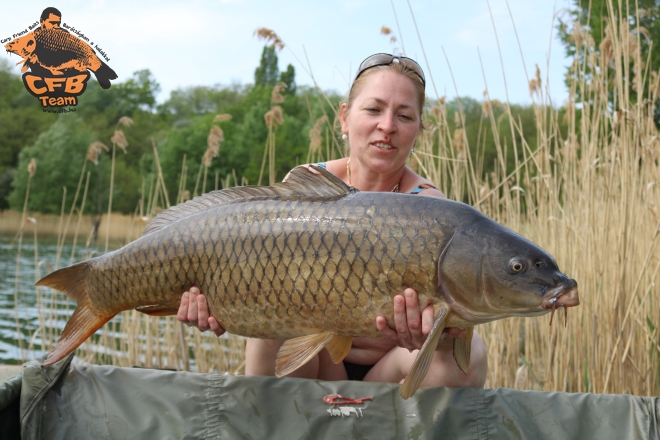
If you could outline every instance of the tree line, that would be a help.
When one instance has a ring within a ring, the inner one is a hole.
[[[133,124],[120,127],[127,146],[116,151],[113,191],[113,211],[134,213],[143,192],[147,193],[156,173],[154,146],[157,150],[165,184],[172,203],[213,189],[240,184],[268,184],[271,170],[280,181],[292,167],[310,160],[326,160],[344,154],[333,120],[343,95],[295,85],[295,68],[290,65],[280,72],[275,47],[265,46],[254,76],[254,85],[197,86],[174,90],[161,105],[155,99],[161,87],[149,70],[137,71],[129,78],[104,91],[93,80],[80,98],[76,113],[57,115],[43,113],[35,99],[25,90],[19,76],[12,74],[8,65],[0,65],[0,209],[22,209],[28,180],[27,165],[33,157],[38,166],[31,183],[28,210],[59,214],[64,196],[67,206],[71,206],[84,163],[90,174],[85,212],[101,214],[107,206],[110,191],[111,141],[121,117],[129,117]],[[483,156],[484,173],[494,166],[496,151],[492,134],[478,127],[486,125],[483,103],[471,98],[461,98],[468,147]],[[499,124],[506,124],[510,115],[522,121],[527,142],[532,142],[536,132],[533,107],[513,105],[510,114],[494,101]],[[271,124],[276,149],[274,167],[263,167],[269,136],[268,113],[276,106],[280,107]],[[454,131],[459,123],[457,99],[442,104],[449,130]],[[222,139],[218,142],[217,157],[204,159],[214,125],[220,129]],[[105,146],[90,159],[90,145],[98,141]],[[428,100],[427,109],[438,107],[439,103]],[[425,118],[434,122],[430,112]],[[509,160],[514,161],[512,149]]]
[[[292,167],[309,160],[326,160],[345,153],[336,129],[336,111],[343,97],[335,92],[328,93],[316,88],[297,86],[295,68],[290,65],[280,72],[277,54],[278,46],[265,46],[254,75],[254,83],[191,87],[174,90],[161,105],[156,102],[160,87],[150,70],[135,71],[131,77],[104,90],[91,80],[74,113],[56,115],[42,112],[38,102],[25,89],[19,76],[12,73],[8,62],[0,60],[0,209],[22,209],[28,180],[27,165],[34,158],[38,166],[31,185],[28,210],[57,213],[61,210],[64,188],[67,207],[72,203],[84,163],[91,163],[86,212],[102,212],[110,193],[111,141],[117,129],[121,130],[126,146],[117,152],[114,166],[113,209],[125,213],[134,212],[142,194],[152,185],[156,171],[154,147],[157,151],[168,192],[174,201],[226,185],[267,183],[282,178]],[[640,0],[638,9],[632,10],[622,1],[593,0],[589,2],[573,1],[573,7],[558,19],[558,33],[568,57],[575,59],[574,65],[567,68],[568,112],[581,117],[581,81],[576,79],[576,65],[589,65],[588,53],[604,56],[613,49],[608,45],[614,24],[606,17],[619,15],[628,17],[631,44],[638,44],[641,50],[640,60],[631,59],[630,95],[633,102],[640,91],[635,78],[645,76],[644,88],[653,85],[658,77],[653,69],[658,55],[652,44],[660,35],[660,0]],[[522,137],[533,148],[536,144],[538,117],[533,106],[512,105],[489,99],[486,92],[482,101],[466,97],[447,101],[427,99],[425,118],[437,133],[466,140],[466,146],[458,142],[457,148],[467,148],[480,165],[478,171],[486,175],[497,165],[498,144],[504,151],[507,168],[515,162]],[[95,142],[103,144],[94,161],[90,161],[90,145]],[[530,80],[530,95],[540,92],[540,78]],[[129,126],[117,127],[121,117],[128,117],[133,123]],[[509,130],[511,117],[520,130]],[[611,101],[612,114],[618,111],[618,103]],[[561,132],[565,134],[564,119],[560,117]],[[660,123],[660,111],[656,111],[656,124]],[[276,151],[270,155],[271,145]]]

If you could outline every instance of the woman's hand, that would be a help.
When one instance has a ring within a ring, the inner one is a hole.
[[[434,323],[434,313],[432,305],[428,305],[424,310],[420,310],[416,291],[411,288],[407,288],[402,295],[395,296],[394,301],[394,317],[395,329],[389,327],[386,320],[383,316],[378,316],[376,320],[377,327],[384,337],[390,340],[399,347],[405,348],[411,351],[421,348],[432,328]],[[455,328],[448,328],[445,331],[455,338],[464,338],[467,330]],[[439,344],[438,349],[450,348],[453,344],[448,343],[449,338],[445,338],[445,342]]]
[[[225,330],[214,317],[210,316],[205,296],[201,293],[197,287],[192,287],[189,292],[184,292],[177,315],[179,321],[192,327],[196,327],[203,332],[211,329],[218,337],[225,333]]]

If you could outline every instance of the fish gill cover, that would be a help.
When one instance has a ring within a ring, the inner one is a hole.
[[[79,30],[62,22],[62,13],[54,7],[49,7],[43,10],[39,20],[22,31],[13,34],[11,38],[2,39],[6,50],[24,59],[16,64],[22,64],[23,82],[27,90],[40,101],[44,111],[59,113],[74,111],[76,109],[64,109],[68,106],[75,107],[78,103],[78,97],[85,91],[90,75],[89,71],[93,72],[100,86],[105,89],[111,86],[110,80],[117,79],[117,74],[105,63],[110,60],[106,53]],[[102,59],[97,56],[97,51],[101,55]]]

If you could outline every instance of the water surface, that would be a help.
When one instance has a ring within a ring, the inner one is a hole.
[[[23,362],[42,355],[42,335],[38,332],[40,320],[44,323],[46,332],[53,332],[58,335],[75,307],[75,302],[69,300],[62,294],[46,288],[36,288],[34,284],[40,278],[56,268],[57,252],[57,245],[54,238],[44,239],[38,238],[36,258],[33,234],[25,233],[19,250],[19,240],[11,241],[14,237],[0,235],[0,363],[10,364]],[[85,244],[78,244],[72,258],[72,243],[65,243],[62,248],[59,267],[63,267],[103,253],[103,246],[91,246],[85,250]],[[40,309],[39,302],[43,305]]]

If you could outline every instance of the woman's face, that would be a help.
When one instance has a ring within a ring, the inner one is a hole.
[[[386,172],[398,169],[404,164],[415,143],[420,127],[420,115],[418,109],[418,100],[415,87],[411,80],[400,73],[384,70],[374,72],[367,77],[349,110],[343,105],[340,119],[343,133],[348,133],[351,154],[359,157],[362,161],[368,163],[375,172]]]

